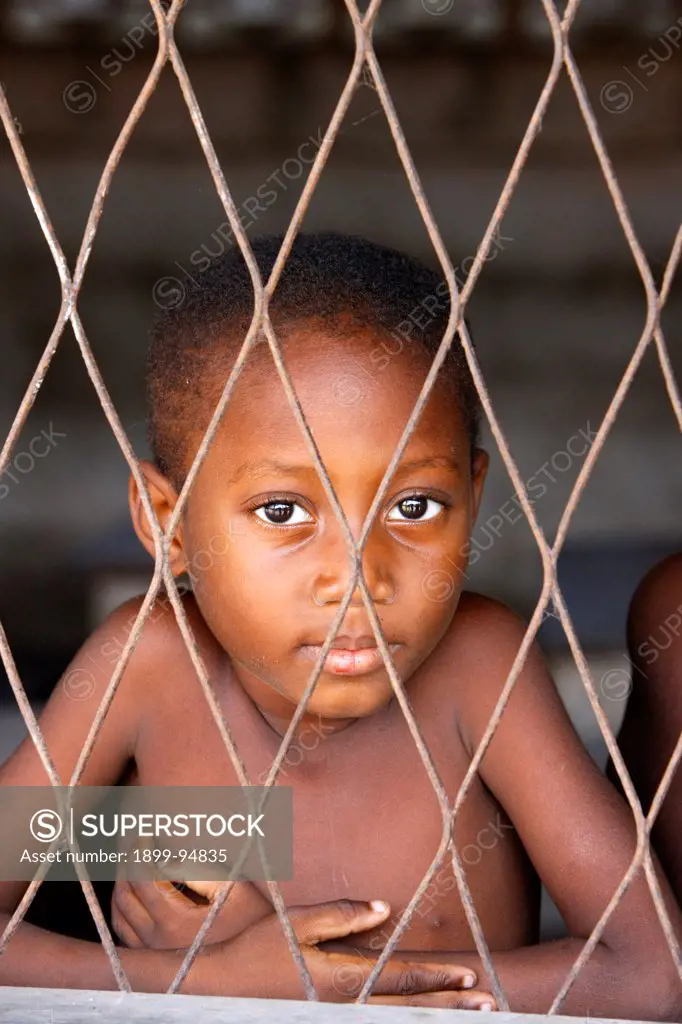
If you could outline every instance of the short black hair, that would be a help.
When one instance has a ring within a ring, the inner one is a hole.
[[[253,315],[253,289],[244,258],[236,246],[216,258],[174,295],[182,300],[158,316],[151,329],[148,361],[149,439],[157,467],[175,482],[180,482],[189,465],[190,437],[200,439],[207,427]],[[329,232],[297,235],[269,306],[275,329],[313,318],[333,324],[350,321],[370,327],[401,344],[386,351],[398,352],[406,345],[417,345],[434,356],[445,332],[450,310],[448,287],[442,275],[403,253],[360,237]],[[450,380],[474,452],[479,440],[480,403],[459,338],[455,337],[439,374]],[[282,235],[257,237],[251,246],[263,280],[267,281],[284,239]]]

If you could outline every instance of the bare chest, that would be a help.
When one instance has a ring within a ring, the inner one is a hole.
[[[277,783],[294,787],[294,879],[280,885],[287,906],[306,905],[344,898],[360,900],[382,899],[391,903],[392,917],[381,929],[358,937],[360,944],[374,951],[382,947],[437,857],[444,833],[440,805],[423,763],[398,709],[375,723],[364,722],[353,737],[332,736],[309,726],[290,747]],[[537,911],[527,861],[515,831],[480,782],[476,781],[463,807],[454,833],[479,915],[492,948],[509,948],[533,940]],[[148,785],[237,785],[237,775],[204,700],[200,698],[180,714],[166,707],[150,725],[138,753],[136,782]],[[432,876],[399,947],[414,950],[474,948],[450,862],[447,854]],[[276,739],[264,743],[261,727],[238,709],[231,727],[252,784],[263,784],[277,749]],[[454,799],[469,762],[453,730],[451,737],[439,727],[425,731],[425,738],[450,800]],[[259,886],[262,896],[268,899],[266,887]]]

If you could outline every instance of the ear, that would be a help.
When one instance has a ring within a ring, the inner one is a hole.
[[[150,461],[142,460],[140,467],[148,488],[152,506],[163,532],[166,529],[178,499],[178,495],[172,483]],[[154,535],[142,502],[140,490],[132,473],[129,482],[129,506],[134,529],[139,539],[152,558],[156,558]],[[184,548],[184,529],[181,521],[172,540],[169,551],[169,565],[174,576],[180,575],[188,569]]]
[[[487,452],[482,449],[476,449],[474,453],[472,465],[472,523],[476,519],[479,509],[486,477],[489,465],[489,456]]]

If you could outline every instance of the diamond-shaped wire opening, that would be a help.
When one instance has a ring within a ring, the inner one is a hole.
[[[448,852],[472,934],[500,1008],[508,1007],[472,899],[453,832],[456,819],[503,714],[549,603],[553,601],[603,736],[624,789],[637,826],[638,844],[631,866],[573,966],[549,1012],[557,1013],[633,878],[643,866],[668,945],[682,978],[682,958],[654,873],[648,835],[682,754],[681,737],[645,818],[597,694],[557,582],[556,564],[571,518],[648,345],[654,341],[676,419],[682,428],[682,408],[659,319],[682,253],[682,226],[675,239],[660,295],[636,235],[567,39],[581,0],[570,0],[561,19],[552,0],[541,0],[555,46],[551,68],[461,295],[448,257],[430,211],[372,45],[372,31],[382,0],[373,0],[363,16],[354,0],[344,0],[355,32],[356,57],[298,203],[271,276],[264,286],[172,34],[183,0],[174,0],[166,15],[158,0],[149,0],[158,25],[159,46],[155,63],[108,159],[94,199],[72,278],[38,191],[7,102],[0,87],[0,113],[25,184],[54,259],[62,288],[62,304],[57,322],[0,454],[0,471],[4,470],[62,335],[67,320],[71,320],[86,367],[113,432],[137,482],[155,539],[156,559],[152,582],[99,708],[69,784],[77,786],[131,654],[163,584],[171,601],[182,636],[221,736],[242,786],[249,781],[229,728],[217,704],[168,563],[168,549],[189,494],[241,372],[261,330],[264,334],[291,407],[346,541],[352,571],[347,590],[301,700],[268,775],[266,786],[273,786],[355,589],[359,589],[393,688],[438,801],[444,822],[439,849],[360,993],[362,1003],[408,925],[428,885]],[[542,592],[500,697],[451,808],[396,671],[361,570],[362,553],[379,507],[456,334],[460,335],[468,364],[496,442],[537,543],[545,569]],[[545,111],[564,66],[645,289],[648,313],[643,332],[577,479],[551,548],[538,524],[523,482],[498,422],[462,316],[540,128]],[[412,192],[450,289],[451,313],[447,329],[356,544],[300,407],[269,317],[267,308],[361,75],[371,75]],[[75,306],[110,182],[131,134],[157,84],[166,61],[172,65],[237,243],[249,269],[254,291],[254,313],[249,331],[194,461],[165,534],[156,519],[140,468],[106,389]],[[0,653],[22,714],[52,785],[61,784],[20,680],[1,624]],[[84,868],[78,874],[120,989],[130,987]],[[269,883],[270,893],[309,998],[317,998],[277,884]],[[186,976],[208,930],[234,884],[226,883],[191,947],[170,989],[176,991]],[[3,950],[22,919],[45,873],[40,869],[0,940]]]

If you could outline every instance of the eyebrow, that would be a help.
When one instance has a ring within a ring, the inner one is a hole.
[[[242,463],[228,479],[228,483],[233,484],[246,475],[251,478],[262,476],[270,472],[287,476],[295,476],[303,473],[316,474],[315,466],[307,465],[281,463],[275,460],[267,459],[254,464]]]
[[[274,473],[285,476],[294,476],[304,474],[318,476],[316,468],[312,465],[305,465],[279,462],[271,459],[266,459],[252,465],[247,463],[241,464],[229,478],[228,483],[233,484],[245,476],[256,478],[270,473]],[[454,458],[443,456],[432,456],[399,463],[394,475],[394,479],[409,472],[426,468],[444,468],[458,472],[459,466]]]
[[[445,456],[433,456],[413,460],[403,463],[399,463],[395,474],[397,477],[400,473],[425,468],[443,468],[458,471],[459,467],[457,462],[453,457]]]

